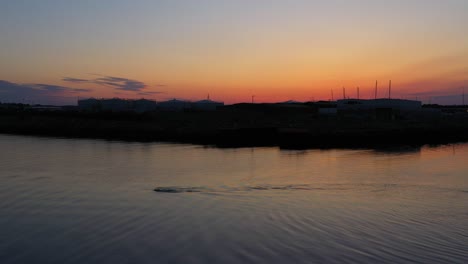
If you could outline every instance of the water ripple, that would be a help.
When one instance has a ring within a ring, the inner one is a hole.
[[[416,153],[403,156],[398,154],[376,155],[371,152],[338,150],[309,152],[284,156],[276,149],[217,150],[163,145],[132,144],[81,140],[40,140],[0,136],[0,145],[10,153],[0,157],[0,264],[31,263],[228,263],[468,263],[467,187],[466,168],[468,146],[459,149],[454,157],[453,149]]]
[[[303,191],[320,190],[324,190],[324,188],[318,187],[312,187],[311,185],[303,184],[296,185],[263,185],[243,186],[231,187],[227,186],[219,187],[179,187],[175,186],[163,187],[157,187],[153,190],[156,192],[163,193],[199,193],[204,192],[208,193],[237,192],[262,191]]]

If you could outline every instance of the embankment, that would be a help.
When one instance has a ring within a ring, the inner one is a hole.
[[[276,146],[295,149],[311,148],[351,147],[355,148],[383,146],[439,144],[468,141],[468,116],[456,116],[422,120],[394,120],[388,121],[343,119],[337,118],[322,119],[306,113],[302,114],[271,116],[256,113],[244,114],[217,112],[201,112],[179,113],[166,112],[147,114],[56,112],[2,112],[0,116],[0,133],[85,138],[95,138],[115,140],[173,142],[201,144],[226,147]]]

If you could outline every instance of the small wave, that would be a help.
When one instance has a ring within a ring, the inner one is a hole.
[[[311,186],[307,185],[291,185],[279,186],[261,185],[263,186],[258,186],[244,187],[245,192],[246,191],[255,190],[267,190],[265,191],[272,190],[282,190],[286,191],[291,190],[312,190],[321,189],[319,188],[312,188]]]
[[[34,181],[38,181],[47,180],[51,179],[51,177],[45,176],[39,176],[37,177],[32,178],[29,180]]]
[[[155,192],[166,193],[195,193],[199,192],[206,191],[206,189],[201,187],[158,187],[154,189]]]
[[[276,186],[268,185],[256,185],[254,186],[227,187],[217,188],[195,187],[158,187],[154,189],[155,192],[164,193],[202,193],[200,192],[209,193],[237,192],[262,191],[289,191],[312,190],[323,190],[323,188],[313,188],[308,185],[285,185],[281,186],[275,185]]]
[[[3,177],[6,178],[10,178],[11,179],[23,177],[17,174],[14,175],[10,175]]]

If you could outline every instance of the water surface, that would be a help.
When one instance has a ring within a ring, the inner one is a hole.
[[[272,148],[220,149],[189,145],[117,142],[94,140],[45,138],[0,135],[0,263],[468,263],[468,144],[386,150],[324,150],[288,151]]]

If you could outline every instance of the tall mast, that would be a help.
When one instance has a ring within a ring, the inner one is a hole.
[[[391,99],[391,94],[392,82],[390,79],[389,84],[389,99]]]

